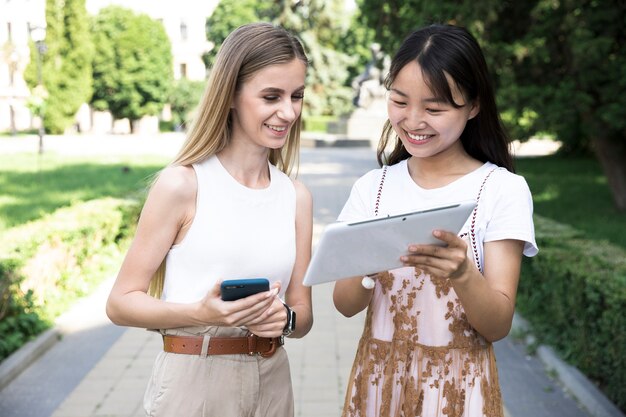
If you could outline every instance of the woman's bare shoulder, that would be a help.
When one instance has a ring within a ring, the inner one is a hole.
[[[303,203],[310,203],[312,200],[312,196],[309,190],[304,183],[296,179],[291,178],[296,194],[296,200]]]
[[[177,199],[195,198],[197,190],[197,181],[195,171],[191,166],[184,166],[178,165],[176,166],[168,166],[160,172],[156,181],[153,186],[153,192],[168,194]]]

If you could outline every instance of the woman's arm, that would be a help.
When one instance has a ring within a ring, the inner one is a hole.
[[[352,317],[365,309],[369,304],[373,295],[374,290],[365,288],[362,283],[363,277],[351,277],[353,278],[343,279],[335,282],[333,294],[333,299],[336,309],[342,314],[347,317]]]
[[[311,258],[313,220],[312,209],[312,197],[309,191],[300,181],[294,180],[294,185],[296,189],[296,259],[289,286],[286,291],[285,298],[287,305],[296,312],[296,327],[294,332],[289,337],[300,338],[307,334],[310,330],[313,324],[313,318],[311,288],[303,285],[303,279]]]
[[[484,243],[484,277],[468,256],[466,242],[453,233],[435,230],[434,236],[446,243],[448,247],[442,247],[431,245],[410,245],[408,255],[401,258],[405,265],[418,268],[429,274],[444,278],[449,278],[462,305],[470,324],[489,341],[496,341],[505,337],[510,330],[515,307],[515,302],[521,266],[521,260],[524,242],[517,240],[502,240]]]
[[[106,308],[107,314],[114,323],[120,325],[147,328],[170,328],[197,325],[218,324],[235,325],[255,318],[262,314],[272,301],[272,292],[267,292],[232,303],[225,303],[220,300],[219,283],[210,291],[201,302],[191,304],[171,303],[156,299],[146,294],[152,277],[173,244],[180,242],[194,218],[197,182],[193,168],[181,166],[167,168],[163,171],[151,189],[140,216],[135,237],[124,260],[107,302]]]

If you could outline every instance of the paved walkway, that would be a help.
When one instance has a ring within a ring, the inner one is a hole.
[[[111,325],[104,313],[104,303],[111,284],[110,279],[92,296],[84,300],[61,320],[57,328],[62,338],[0,392],[0,417],[126,417],[143,416],[142,399],[154,358],[161,347],[159,336],[141,329],[126,329]],[[364,314],[348,319],[337,313],[332,304],[332,284],[325,284],[313,288],[315,324],[312,331],[303,340],[287,339],[286,348],[289,352],[296,405],[296,417],[335,417],[340,415],[347,380],[363,322]],[[605,413],[606,408],[590,412],[583,409],[568,393],[560,378],[553,378],[555,372],[547,372],[544,362],[527,354],[525,345],[510,336],[495,344],[507,417],[568,417],[615,416],[619,414]],[[315,238],[319,236],[324,226],[335,219],[355,179],[374,166],[372,150],[362,149],[303,149],[300,176],[314,195]],[[583,400],[588,406],[598,399],[593,392],[590,400]]]

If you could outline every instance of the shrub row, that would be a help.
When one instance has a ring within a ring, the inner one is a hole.
[[[518,309],[532,325],[533,331],[541,342],[552,346],[558,351],[563,359],[576,367],[597,384],[607,397],[622,410],[626,410],[626,250],[604,241],[585,239],[583,234],[573,228],[536,215],[535,220],[537,242],[540,248],[539,256],[524,259],[518,295]]]
[[[89,293],[116,268],[140,209],[138,200],[106,198],[82,203],[60,209],[38,220],[5,231],[0,238],[0,335],[0,362],[32,338],[48,328],[56,317],[66,310],[72,302]]]

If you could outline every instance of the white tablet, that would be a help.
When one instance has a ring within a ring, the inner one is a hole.
[[[309,286],[356,276],[363,276],[403,266],[399,258],[406,252],[410,243],[444,245],[441,241],[432,236],[432,232],[437,229],[459,233],[477,203],[472,200],[385,217],[378,217],[356,222],[337,222],[327,226],[318,243],[304,278],[304,285]]]

